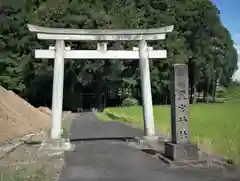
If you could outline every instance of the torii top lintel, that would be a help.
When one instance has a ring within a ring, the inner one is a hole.
[[[174,31],[173,30],[174,26],[172,25],[159,28],[145,29],[74,29],[58,28],[54,28],[44,27],[28,24],[29,31],[37,33],[38,38],[40,39],[51,40],[69,40],[73,41],[82,40],[108,41],[129,40],[160,40],[165,39],[166,33]]]

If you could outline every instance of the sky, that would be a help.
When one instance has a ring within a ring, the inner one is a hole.
[[[240,0],[212,0],[212,1],[217,7],[220,11],[220,17],[223,24],[230,32],[233,40],[234,40],[235,44],[236,49],[237,48],[239,55],[239,62],[238,64],[239,68],[234,75],[233,78],[234,79],[240,80]]]

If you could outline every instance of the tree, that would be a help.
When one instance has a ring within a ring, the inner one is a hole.
[[[230,35],[228,31],[222,24],[219,17],[220,11],[208,0],[118,0],[114,1],[106,0],[62,0],[56,4],[55,0],[26,0],[15,3],[11,2],[0,6],[0,17],[1,23],[0,32],[0,69],[1,73],[0,80],[1,85],[22,95],[35,105],[46,105],[51,106],[52,74],[53,61],[33,59],[33,50],[37,48],[48,48],[49,44],[54,44],[54,42],[45,42],[37,40],[36,36],[28,32],[26,24],[30,23],[43,26],[69,28],[99,29],[108,28],[155,28],[174,24],[174,31],[168,34],[165,41],[159,41],[149,42],[149,46],[153,46],[154,49],[165,49],[169,52],[167,59],[150,61],[153,102],[157,104],[169,103],[170,70],[173,63],[187,63],[189,67],[189,78],[191,102],[195,103],[197,92],[204,93],[204,99],[208,102],[208,94],[215,98],[217,82],[225,86],[231,85],[231,78],[237,67],[237,53]],[[81,93],[90,92],[97,95],[93,103],[101,105],[103,94],[105,102],[110,104],[106,98],[109,92],[117,87],[122,88],[118,93],[114,105],[121,101],[128,96],[141,100],[139,62],[134,60],[125,61],[121,60],[86,60],[82,61],[76,60],[66,60],[65,67],[65,74],[64,105],[68,109],[81,106],[82,98]],[[132,49],[138,42],[119,42],[108,42],[108,49]],[[71,46],[74,49],[96,49],[96,42],[67,42],[67,46]]]

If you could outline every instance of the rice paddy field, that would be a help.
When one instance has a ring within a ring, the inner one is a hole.
[[[232,159],[239,164],[240,162],[240,101],[229,101],[219,104],[198,104],[190,105],[189,112],[189,120],[190,134],[192,142],[198,143],[205,151],[214,153],[214,154]],[[126,107],[110,108],[106,108],[103,113],[98,113],[99,118],[104,121],[116,121],[127,122],[136,126],[143,129],[143,122],[142,107],[138,106],[133,107]],[[159,133],[171,134],[170,131],[170,106],[166,105],[167,106],[154,106],[154,112],[155,124],[156,128]]]

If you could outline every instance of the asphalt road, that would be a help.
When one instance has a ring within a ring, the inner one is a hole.
[[[69,152],[65,152],[65,167],[61,170],[60,181],[204,181],[202,180],[211,181],[218,181],[229,180],[211,172],[198,170],[174,169],[170,168],[168,165],[157,159],[141,151],[128,146],[120,141],[121,138],[128,137],[139,137],[143,136],[143,132],[141,130],[133,128],[121,123],[107,123],[100,121],[91,113],[84,113],[74,117],[72,126],[70,132],[70,139],[75,140],[74,144],[76,145],[75,151]]]

